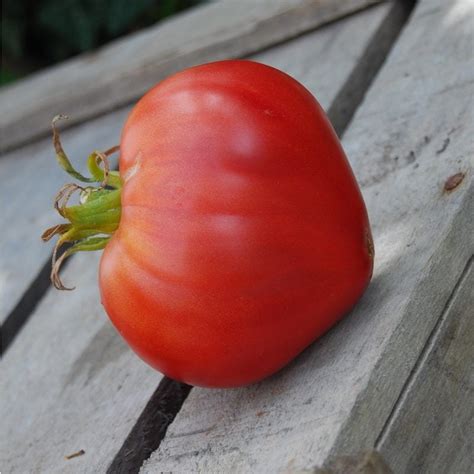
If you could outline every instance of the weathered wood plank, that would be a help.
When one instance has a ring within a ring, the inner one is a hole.
[[[80,291],[66,292],[49,291],[37,309],[37,313],[25,327],[18,344],[13,344],[2,360],[0,371],[2,390],[0,409],[2,424],[2,435],[0,441],[0,463],[2,471],[10,473],[43,472],[104,472],[160,381],[161,375],[130,354],[129,350],[105,316],[101,306],[95,277],[98,255],[89,253],[83,260],[73,260],[67,270],[67,274],[73,274]],[[81,450],[86,451],[83,456],[68,460],[64,457]]]
[[[395,473],[418,474],[428,474],[440,472],[463,474],[471,473],[474,465],[474,357],[474,265],[471,259],[449,303],[427,345],[417,368],[402,394],[377,445],[384,457],[395,469]]]
[[[111,328],[100,306],[96,286],[96,272],[98,255],[85,255],[84,258],[74,258],[65,271],[65,280],[76,285],[77,291],[65,294],[49,291],[18,338],[6,354],[0,368],[2,384],[6,389],[0,401],[0,417],[5,435],[0,440],[0,464],[5,472],[104,472],[154,390],[161,376],[150,369],[127,350]],[[312,87],[326,107],[330,105],[369,43],[372,35],[388,14],[388,7],[384,5],[343,20],[342,24],[332,25],[294,41],[291,45],[255,58],[278,64],[304,82],[316,75],[320,80],[314,80]],[[103,118],[104,123],[97,121],[96,136],[108,144],[110,128],[114,134],[120,120],[111,116]],[[80,149],[89,126],[75,128],[67,138],[67,145]],[[341,45],[350,39],[350,54],[341,48],[335,48],[331,53],[331,61],[326,60],[325,48],[320,47],[330,41],[340,41]],[[41,162],[40,168],[50,170],[55,162],[49,154],[50,144],[44,143],[45,153],[35,158]],[[85,455],[66,461],[64,456],[83,449]],[[306,54],[300,54],[301,62],[295,62],[293,54],[301,48],[307,49]],[[328,75],[324,69],[337,67],[339,75],[335,77]],[[307,62],[310,56],[315,63],[307,69],[301,68],[302,62]],[[9,159],[27,159],[13,152]],[[14,223],[18,216],[11,213],[10,218]],[[330,80],[332,87],[327,87],[326,80]],[[45,222],[50,218],[46,213],[43,218]],[[343,62],[346,66],[335,65]]]
[[[42,244],[39,239],[41,231],[56,221],[51,203],[55,193],[68,178],[60,168],[55,165],[51,140],[48,138],[6,154],[0,161],[0,200],[4,222],[13,222],[0,235],[0,247],[4,249],[0,255],[0,323],[4,322],[47,259],[52,246]],[[370,9],[258,55],[252,58],[284,69],[306,85],[319,99],[323,107],[328,108],[347,78],[356,62],[361,58],[370,39],[389,13],[389,4],[383,4]],[[116,144],[119,138],[121,128],[130,108],[125,108],[64,132],[63,139],[66,150],[76,164],[85,159],[93,149],[105,149]],[[24,256],[20,266],[17,259],[20,253]]]
[[[52,244],[43,244],[40,238],[41,232],[58,220],[52,207],[53,196],[69,178],[55,162],[54,153],[50,137],[39,142],[14,151],[4,156],[0,161],[0,202],[2,215],[6,223],[0,236],[0,279],[0,323],[3,323],[47,260],[52,251]],[[121,110],[64,132],[64,142],[67,150],[74,162],[84,171],[84,167],[79,166],[84,163],[89,153],[95,149],[105,149],[116,144],[128,110]]]
[[[474,251],[472,128],[474,124],[473,90],[474,69],[466,67],[466,58],[472,57],[474,3],[465,1],[421,0],[344,136],[343,143],[363,190],[373,225],[376,251],[375,274],[370,288],[353,312],[323,339],[310,347],[289,367],[260,384],[237,390],[193,390],[169,429],[160,447],[142,467],[141,473],[169,472],[283,472],[316,467],[334,456],[370,449],[375,443],[466,262]],[[463,182],[449,191],[444,188],[448,177],[464,172]]]
[[[11,148],[48,132],[48,120],[60,112],[69,111],[72,116],[71,123],[78,122],[132,102],[159,80],[185,67],[214,60],[247,55],[321,25],[374,3],[374,0],[292,0],[260,1],[246,0],[237,2],[229,0],[209,4],[184,13],[157,26],[123,39],[118,40],[94,53],[87,54],[64,63],[4,89],[0,93],[0,107],[2,111],[0,118],[0,150]]]

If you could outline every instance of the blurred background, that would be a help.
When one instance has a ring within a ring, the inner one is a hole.
[[[9,83],[40,69],[81,53],[92,50],[114,39],[158,22],[172,15],[201,3],[206,0],[31,0],[2,0],[1,34],[2,58],[0,77],[0,86]]]

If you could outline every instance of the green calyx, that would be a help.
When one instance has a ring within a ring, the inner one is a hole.
[[[82,186],[73,183],[64,185],[55,198],[54,206],[60,215],[68,221],[49,228],[42,235],[43,241],[48,241],[55,235],[59,236],[53,251],[52,261],[51,280],[55,288],[63,290],[72,290],[63,285],[59,276],[59,271],[64,260],[69,256],[79,251],[103,250],[113,234],[119,225],[121,214],[121,196],[122,180],[118,172],[110,170],[108,157],[119,150],[118,145],[104,152],[95,151],[89,155],[87,165],[90,177],[84,176],[73,167],[62,147],[59,135],[56,126],[56,122],[67,117],[59,114],[52,120],[53,140],[57,160],[61,167],[70,175],[83,183],[94,183],[95,185]],[[68,201],[75,192],[79,192],[79,204],[68,206]],[[70,245],[58,258],[58,251],[65,243]]]

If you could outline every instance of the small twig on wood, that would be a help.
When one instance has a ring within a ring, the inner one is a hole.
[[[85,451],[82,449],[69,455],[66,455],[65,458],[67,460],[73,459],[73,458],[81,456],[85,454]]]

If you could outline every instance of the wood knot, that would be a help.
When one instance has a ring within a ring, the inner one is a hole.
[[[444,190],[445,192],[449,192],[453,190],[458,187],[463,180],[465,176],[465,173],[461,172],[460,172],[451,176],[445,181],[444,186]]]

